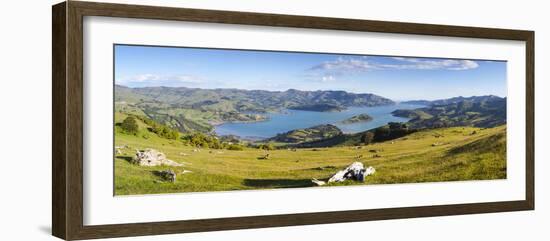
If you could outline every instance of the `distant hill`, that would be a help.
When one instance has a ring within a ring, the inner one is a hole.
[[[412,110],[396,110],[391,114],[401,117],[411,118],[408,123],[413,128],[434,128],[458,126],[493,127],[506,123],[506,98],[494,96],[480,96],[467,98],[461,97],[453,98],[445,100],[432,101],[430,106],[424,108],[420,108]]]
[[[301,147],[322,147],[345,146],[362,144],[363,135],[369,132],[374,134],[373,142],[378,142],[396,139],[423,129],[427,129],[447,127],[468,126],[486,128],[490,128],[506,124],[506,98],[502,98],[494,96],[482,96],[478,97],[470,97],[466,98],[460,97],[437,101],[433,104],[427,107],[409,110],[407,109],[395,110],[392,114],[400,117],[411,118],[407,123],[388,123],[388,125],[359,133],[349,134],[341,134],[329,138],[301,143],[296,146]]]
[[[478,96],[464,97],[462,96],[445,99],[433,100],[432,101],[428,100],[413,100],[400,102],[400,103],[405,104],[409,104],[424,105],[428,106],[433,105],[445,105],[457,103],[464,101],[468,101],[473,103],[482,102],[492,101],[502,99],[504,98],[492,95],[486,95],[484,96]]]
[[[323,112],[339,112],[345,110],[346,108],[341,106],[330,104],[312,104],[310,105],[306,105],[292,106],[288,107],[289,109],[298,110],[310,111]]]
[[[242,112],[263,112],[271,110],[292,107],[321,104],[330,105],[341,107],[362,106],[374,106],[395,104],[392,100],[377,95],[366,93],[362,94],[358,94],[341,91],[303,91],[292,89],[285,91],[248,90],[238,89],[204,89],[180,87],[155,87],[131,88],[119,85],[115,85],[115,100],[139,103],[149,102],[150,103],[162,103],[174,106],[180,107],[210,110],[230,110]]]
[[[392,100],[376,95],[367,93],[358,94],[341,91],[303,91],[292,89],[284,91],[247,90],[237,89],[205,89],[178,87],[155,87],[131,88],[115,84],[115,110],[124,113],[129,112],[144,115],[161,123],[177,129],[183,132],[192,131],[209,132],[215,125],[227,122],[246,122],[263,121],[267,117],[261,113],[280,111],[284,109],[296,109],[314,111],[339,111],[352,106],[377,106],[395,104]]]
[[[294,146],[302,148],[324,147],[345,146],[354,146],[364,144],[364,136],[369,132],[373,134],[372,142],[381,142],[396,139],[415,132],[418,130],[414,129],[410,129],[408,125],[403,123],[391,122],[386,125],[373,129],[357,133],[348,134],[344,133],[327,138],[300,143]]]
[[[303,129],[299,129],[288,131],[289,132],[279,134],[274,137],[267,139],[267,141],[283,142],[288,143],[299,143],[312,141],[316,141],[333,137],[342,134],[342,131],[337,127],[333,125],[329,124],[325,124]]]

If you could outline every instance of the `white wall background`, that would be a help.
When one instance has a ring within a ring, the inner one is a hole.
[[[450,1],[427,0],[407,1],[364,1],[340,0],[336,1],[294,0],[263,1],[259,0],[244,0],[222,1],[209,0],[183,1],[167,0],[161,1],[129,0],[124,2],[226,10],[246,11],[399,21],[536,30],[536,211],[413,219],[247,230],[156,236],[154,240],[187,240],[191,241],[208,240],[267,240],[333,240],[346,239],[371,240],[518,240],[546,240],[550,237],[548,226],[550,219],[550,175],[545,174],[550,168],[549,141],[543,136],[550,134],[547,122],[550,110],[545,104],[550,101],[548,94],[550,71],[546,66],[550,66],[550,29],[547,23],[550,19],[545,1],[526,0],[520,1],[478,1],[474,0]],[[0,124],[1,162],[0,185],[0,240],[57,240],[50,235],[51,203],[51,12],[50,6],[58,1],[35,0],[31,1],[10,1],[3,3],[0,13],[0,103],[1,111]],[[154,237],[121,238],[121,240],[152,240]]]

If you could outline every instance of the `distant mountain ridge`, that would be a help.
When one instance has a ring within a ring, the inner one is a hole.
[[[206,89],[179,87],[150,87],[132,88],[120,85],[115,85],[115,110],[146,116],[158,122],[178,129],[183,132],[190,131],[210,132],[215,125],[227,122],[250,122],[266,120],[266,116],[257,116],[263,113],[283,111],[285,109],[299,109],[311,111],[339,111],[349,107],[358,106],[362,107],[388,105],[396,104],[391,100],[374,94],[366,93],[359,94],[342,91],[304,91],[293,89],[282,91],[248,90],[236,89]]]
[[[407,123],[413,128],[434,128],[458,126],[493,127],[506,123],[506,113],[507,99],[495,96],[476,96],[467,98],[461,97],[452,98],[444,100],[433,101],[427,107],[410,110],[396,110],[391,114],[401,117],[412,118]]]
[[[474,103],[486,101],[490,101],[502,99],[504,98],[493,95],[485,95],[483,96],[475,96],[465,97],[461,96],[445,99],[431,100],[415,100],[403,101],[399,103],[405,104],[409,104],[424,105],[428,106],[431,105],[444,105],[456,103],[464,101],[469,101]]]
[[[119,85],[115,85],[116,101],[140,100],[145,101],[161,102],[167,104],[197,108],[214,105],[224,102],[232,102],[234,110],[241,111],[257,111],[252,102],[263,105],[263,110],[268,109],[276,109],[320,104],[332,105],[341,107],[362,106],[374,106],[396,104],[392,100],[373,94],[367,93],[357,94],[344,91],[325,91],[321,90],[313,91],[304,91],[293,89],[282,91],[250,90],[236,89],[207,89],[180,87],[151,87],[131,88]]]

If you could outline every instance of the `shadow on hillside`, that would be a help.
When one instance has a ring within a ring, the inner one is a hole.
[[[116,156],[116,158],[125,160],[126,161],[132,163],[133,158],[129,156]]]
[[[287,188],[306,187],[310,187],[315,185],[311,182],[311,179],[244,179],[243,184],[250,187],[261,188]]]
[[[492,135],[472,142],[464,145],[452,148],[448,152],[449,154],[472,153],[496,152],[501,151],[505,153],[506,147],[506,133],[497,133]]]

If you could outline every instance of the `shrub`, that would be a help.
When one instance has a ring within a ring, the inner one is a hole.
[[[133,117],[131,118],[136,118],[144,122],[145,124],[150,126],[149,131],[154,133],[161,137],[168,139],[172,139],[177,140],[180,136],[179,130],[173,129],[165,125],[158,123],[155,121],[149,118],[143,116],[137,115],[132,115],[128,118]]]
[[[175,130],[163,125],[157,124],[158,125],[154,125],[151,129],[151,131],[162,137],[169,139],[174,139],[174,140],[179,138],[179,132],[176,130]]]
[[[221,149],[224,148],[224,144],[219,141],[216,137],[211,136],[200,133],[197,132],[186,136],[182,137],[183,142],[193,146],[205,148]]]
[[[399,138],[414,132],[417,130],[413,129],[409,129],[407,125],[402,123],[393,122],[389,122],[387,126],[383,126],[378,128],[374,130],[374,136],[373,141],[376,142],[380,142]]]
[[[271,143],[268,143],[264,144],[260,144],[258,147],[258,149],[267,150],[275,150],[275,146]]]
[[[234,145],[230,145],[226,148],[229,150],[233,150],[240,151],[244,149],[243,146],[239,145],[238,145],[232,144]]]
[[[138,132],[139,128],[139,127],[135,118],[133,117],[126,117],[128,118],[124,119],[120,126],[123,131],[129,134],[135,134]]]

